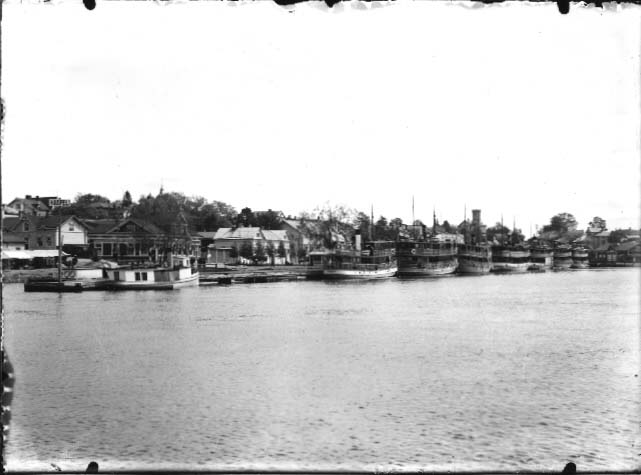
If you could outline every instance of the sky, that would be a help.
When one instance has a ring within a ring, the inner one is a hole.
[[[490,6],[449,2],[348,3],[329,9],[323,3],[281,7],[271,2],[99,2],[95,10],[87,11],[79,1],[24,3],[13,1],[3,4],[2,35],[2,97],[6,104],[2,157],[2,202],[27,194],[73,198],[79,193],[101,194],[115,201],[128,189],[134,198],[163,189],[259,210],[270,208],[294,215],[327,202],[410,222],[414,198],[415,217],[430,223],[432,215],[458,223],[472,208],[480,208],[484,223],[513,222],[527,234],[559,212],[572,212],[583,229],[595,215],[606,219],[609,227],[641,227],[641,110],[640,83],[641,7],[607,4],[604,10],[573,5],[569,15],[560,15],[555,5],[512,2]]]

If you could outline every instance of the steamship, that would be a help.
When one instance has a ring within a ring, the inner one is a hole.
[[[322,273],[323,278],[336,280],[359,279],[381,279],[393,277],[398,273],[395,244],[393,241],[369,241],[361,245],[361,236],[358,232],[355,237],[354,249],[337,249],[323,256]]]

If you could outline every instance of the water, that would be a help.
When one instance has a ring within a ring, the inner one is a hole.
[[[300,469],[559,470],[571,459],[581,470],[630,469],[639,466],[641,430],[639,269],[612,270],[354,283],[297,282],[193,288],[172,292],[100,292],[76,294],[24,294],[21,285],[5,285],[5,342],[17,375],[7,455],[8,469],[50,469],[53,462],[64,470],[83,470],[91,459],[99,462],[102,470],[159,468],[182,469]]]

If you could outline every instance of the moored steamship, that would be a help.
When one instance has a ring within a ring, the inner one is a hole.
[[[589,267],[589,255],[588,250],[581,246],[579,246],[572,249],[572,263],[571,268],[576,269],[585,269]]]
[[[475,209],[471,211],[473,216],[471,226],[466,218],[461,226],[465,227],[465,244],[458,246],[458,272],[461,274],[485,274],[489,273],[492,267],[492,252],[491,247],[487,242],[485,236],[485,226],[482,225],[480,216],[481,210]]]
[[[335,250],[327,256],[323,268],[323,278],[330,279],[376,279],[387,278],[395,276],[398,270],[397,260],[395,254],[395,243],[391,241],[371,241],[364,244],[363,249],[357,244],[353,250]]]

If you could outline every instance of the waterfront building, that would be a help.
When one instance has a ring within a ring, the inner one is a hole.
[[[44,216],[24,214],[18,216],[5,216],[2,222],[3,232],[8,232],[21,237],[23,242],[23,249],[28,250],[52,250],[58,248],[58,227],[61,226],[60,234],[62,239],[63,249],[72,250],[76,248],[83,248],[87,246],[88,229],[83,222],[74,216],[58,216],[54,215]]]
[[[50,200],[59,200],[59,197],[49,196],[44,197],[27,195],[23,198],[16,198],[6,205],[8,208],[17,210],[19,214],[24,214],[32,216],[44,217],[49,215],[51,211]]]
[[[286,230],[264,230],[258,227],[237,227],[235,228],[220,228],[213,237],[213,243],[208,246],[207,259],[207,264],[214,265],[243,264],[250,264],[256,262],[256,253],[261,246],[266,259],[264,262],[276,265],[291,263],[290,244]],[[273,251],[273,256],[268,255]]]
[[[83,220],[89,229],[88,233],[89,249],[94,258],[137,263],[149,261],[159,261],[162,256],[172,251],[171,247],[173,243],[170,237],[154,224],[133,218],[128,218],[124,220],[113,219]],[[172,252],[179,252],[183,249],[175,248]]]
[[[617,246],[616,250],[617,258],[617,263],[624,265],[637,265],[641,264],[641,241],[637,239],[621,243]]]

